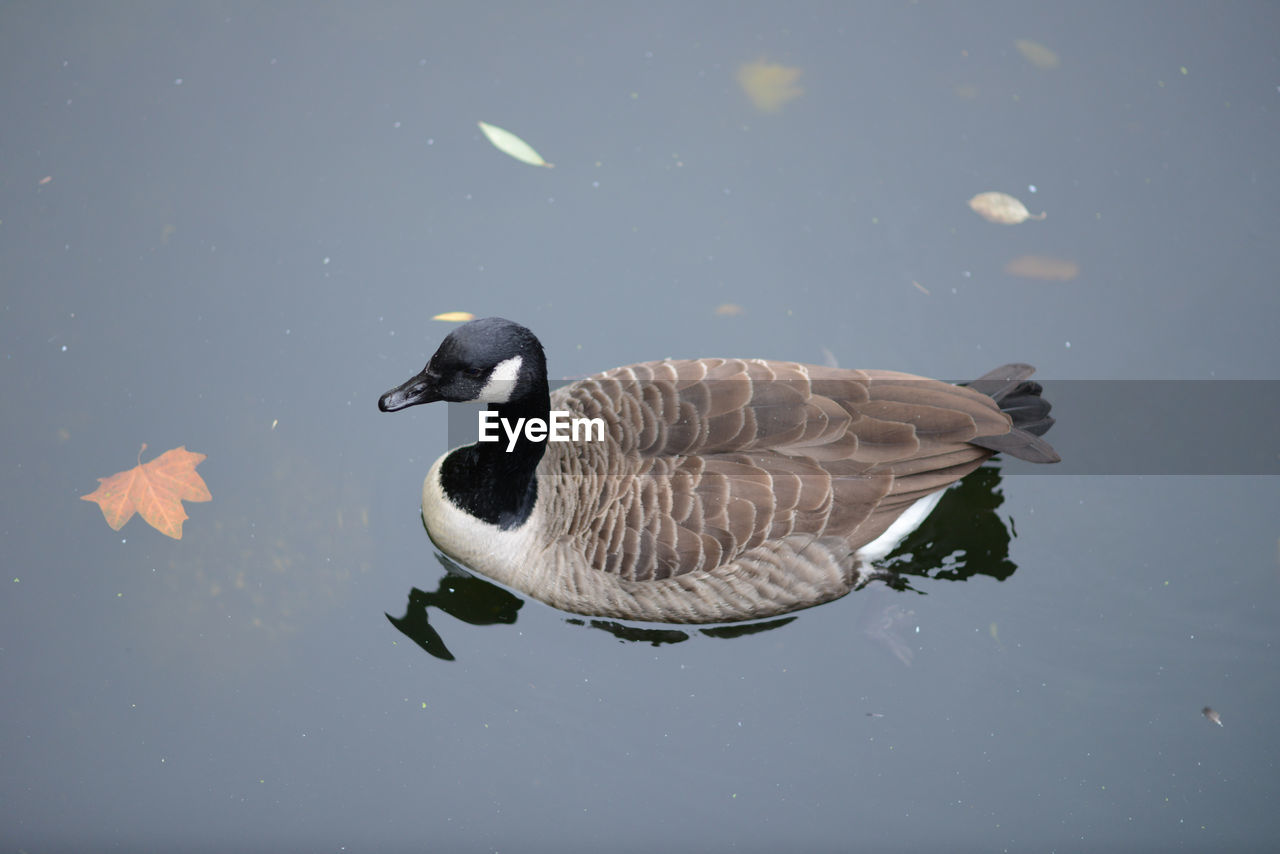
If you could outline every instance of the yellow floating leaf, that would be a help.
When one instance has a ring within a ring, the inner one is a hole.
[[[1030,214],[1024,204],[1015,197],[999,192],[984,192],[974,196],[968,203],[971,209],[990,222],[1009,225],[1021,223],[1029,219],[1042,220],[1048,215],[1043,212],[1037,215]]]
[[[803,94],[803,89],[795,84],[802,72],[800,68],[790,67],[758,60],[742,65],[737,71],[736,78],[739,85],[752,101],[756,108],[764,112],[776,112],[787,102],[796,98]]]
[[[553,164],[546,162],[531,146],[518,136],[502,128],[480,121],[478,126],[489,141],[499,150],[515,159],[530,165],[552,168]]]
[[[1018,39],[1014,43],[1017,50],[1030,63],[1041,69],[1048,70],[1056,68],[1060,65],[1060,59],[1055,52],[1042,44],[1028,39]]]
[[[432,316],[432,320],[451,322],[466,322],[474,319],[475,315],[469,312],[461,311],[455,311],[451,312],[446,312]]]
[[[1004,271],[1011,275],[1053,281],[1070,281],[1079,274],[1079,267],[1075,262],[1049,256],[1023,255],[1013,259],[1005,265]]]
[[[725,303],[715,307],[715,314],[721,316],[737,316],[742,314],[746,311],[741,305],[730,303]]]

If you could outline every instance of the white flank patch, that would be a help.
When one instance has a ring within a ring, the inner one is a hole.
[[[906,537],[920,526],[936,506],[945,490],[939,490],[916,501],[901,514],[883,534],[857,551],[857,557],[868,563],[881,560],[893,551]]]
[[[522,357],[515,356],[497,364],[492,371],[488,381],[474,400],[490,403],[504,403],[508,401],[513,393],[522,363]]]

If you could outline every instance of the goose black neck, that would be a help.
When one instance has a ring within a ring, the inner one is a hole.
[[[476,518],[506,530],[517,528],[529,518],[537,499],[536,469],[546,450],[546,440],[530,441],[524,429],[531,419],[541,419],[545,425],[550,415],[549,393],[544,370],[531,384],[532,388],[516,398],[500,404],[490,404],[487,411],[497,413],[497,441],[484,441],[458,449],[447,457],[441,468],[441,485],[450,500]],[[519,432],[513,448],[507,431],[508,427]]]

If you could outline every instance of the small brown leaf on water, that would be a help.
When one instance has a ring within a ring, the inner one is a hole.
[[[776,112],[786,103],[800,96],[804,90],[795,83],[802,73],[802,69],[758,60],[743,65],[737,70],[736,78],[739,85],[752,101],[756,108],[763,112]]]
[[[725,303],[715,307],[715,314],[719,316],[738,316],[745,313],[745,309],[740,305],[732,303]]]
[[[1042,221],[1047,215],[1044,211],[1037,215],[1032,215],[1021,201],[1010,195],[999,192],[985,192],[976,195],[968,201],[969,207],[989,222],[1009,225],[1021,223],[1029,219]]]
[[[144,464],[140,455],[148,446],[144,443],[139,452],[137,466],[105,478],[99,478],[100,485],[93,493],[80,497],[99,504],[108,525],[115,530],[120,530],[136,512],[160,532],[175,539],[181,539],[183,523],[188,517],[182,505],[183,500],[197,502],[211,501],[211,495],[204,481],[194,468],[206,458],[205,454],[189,452],[182,446],[168,451]]]
[[[1202,714],[1210,721],[1220,726],[1223,726],[1220,714],[1210,707],[1207,706],[1202,709]]]
[[[1056,68],[1060,65],[1060,59],[1054,51],[1044,45],[1029,39],[1019,39],[1014,42],[1015,47],[1026,60],[1040,69],[1049,70]]]
[[[1079,268],[1076,263],[1068,260],[1049,256],[1023,255],[1010,260],[1004,267],[1005,273],[1016,276],[1055,281],[1070,281],[1079,274]]]

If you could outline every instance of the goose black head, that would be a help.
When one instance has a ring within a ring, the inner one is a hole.
[[[543,348],[531,331],[516,323],[497,316],[475,320],[459,326],[447,336],[421,372],[381,396],[378,409],[385,412],[397,411],[414,405],[438,401],[459,402],[475,401],[500,404],[518,400],[529,395],[546,394],[546,369]]]

